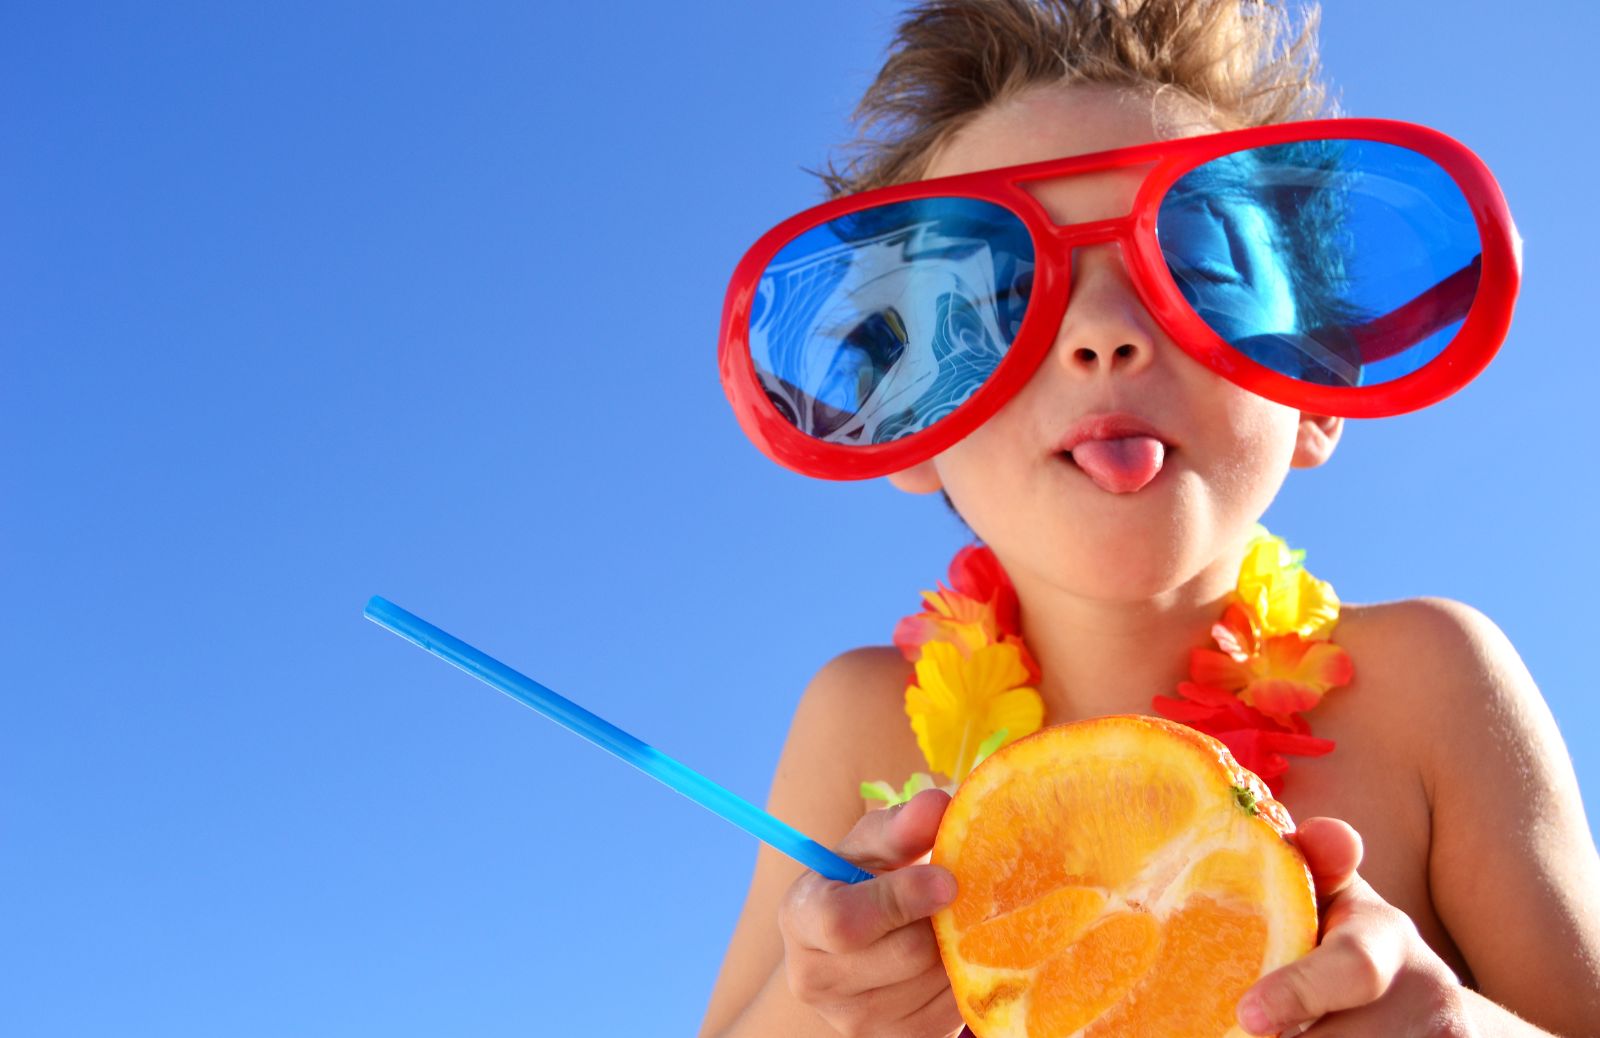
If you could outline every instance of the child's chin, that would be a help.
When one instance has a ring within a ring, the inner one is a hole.
[[[1133,604],[1150,601],[1179,587],[1194,575],[1173,567],[1149,564],[1142,566],[1123,566],[1112,568],[1101,566],[1080,567],[1073,581],[1081,595],[1092,600],[1110,603]]]
[[[1051,561],[1051,567],[1066,584],[1085,597],[1111,602],[1143,602],[1177,588],[1196,575],[1198,546],[1189,544],[1183,525],[1169,516],[1146,519],[1131,516],[1116,524],[1086,523]]]

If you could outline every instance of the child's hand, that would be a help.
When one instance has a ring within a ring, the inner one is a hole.
[[[1253,1034],[1298,1034],[1297,1027],[1316,1021],[1304,1038],[1338,1034],[1384,1035],[1457,1033],[1451,1025],[1459,1022],[1459,982],[1448,966],[1425,944],[1410,918],[1386,902],[1356,873],[1364,851],[1359,835],[1348,824],[1332,818],[1313,818],[1301,823],[1295,837],[1312,873],[1321,910],[1322,934],[1318,947],[1304,957],[1261,978],[1239,1002],[1238,1017],[1245,1030]]]
[[[808,1004],[844,1036],[872,1035],[887,1038],[941,1038],[959,1033],[963,1026],[928,917],[954,899],[956,887],[952,873],[935,865],[909,864],[930,850],[950,796],[940,790],[927,790],[898,807],[866,813],[837,847],[841,855],[880,876],[857,884],[837,883],[808,872],[793,884],[781,904],[779,914],[789,986],[798,999]]]

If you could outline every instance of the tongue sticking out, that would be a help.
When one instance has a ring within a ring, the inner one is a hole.
[[[1099,488],[1111,493],[1131,493],[1144,487],[1158,474],[1164,462],[1164,445],[1156,438],[1145,436],[1131,436],[1122,438],[1099,440],[1085,440],[1072,449],[1071,457]]]

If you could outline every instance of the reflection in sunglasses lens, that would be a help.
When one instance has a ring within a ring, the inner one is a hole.
[[[1333,386],[1376,385],[1399,378],[1428,364],[1453,340],[1474,298],[1482,245],[1469,207],[1451,177],[1432,160],[1404,147],[1362,140],[1315,140],[1247,149],[1206,162],[1179,179],[1162,199],[1156,233],[1169,271],[1189,306],[1226,342],[1261,365],[1302,381]]]
[[[1035,250],[1022,220],[1000,205],[966,198],[931,198],[879,206],[844,216],[798,235],[775,256],[761,276],[750,316],[749,343],[754,367],[774,407],[802,432],[829,442],[859,445],[888,443],[926,428],[956,409],[987,380],[1015,339],[1031,290]]]

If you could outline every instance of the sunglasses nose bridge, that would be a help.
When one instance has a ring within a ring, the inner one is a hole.
[[[1065,225],[1051,225],[1050,234],[1061,249],[1066,250],[1107,242],[1120,242],[1125,243],[1131,239],[1134,225],[1134,218],[1130,215]]]

